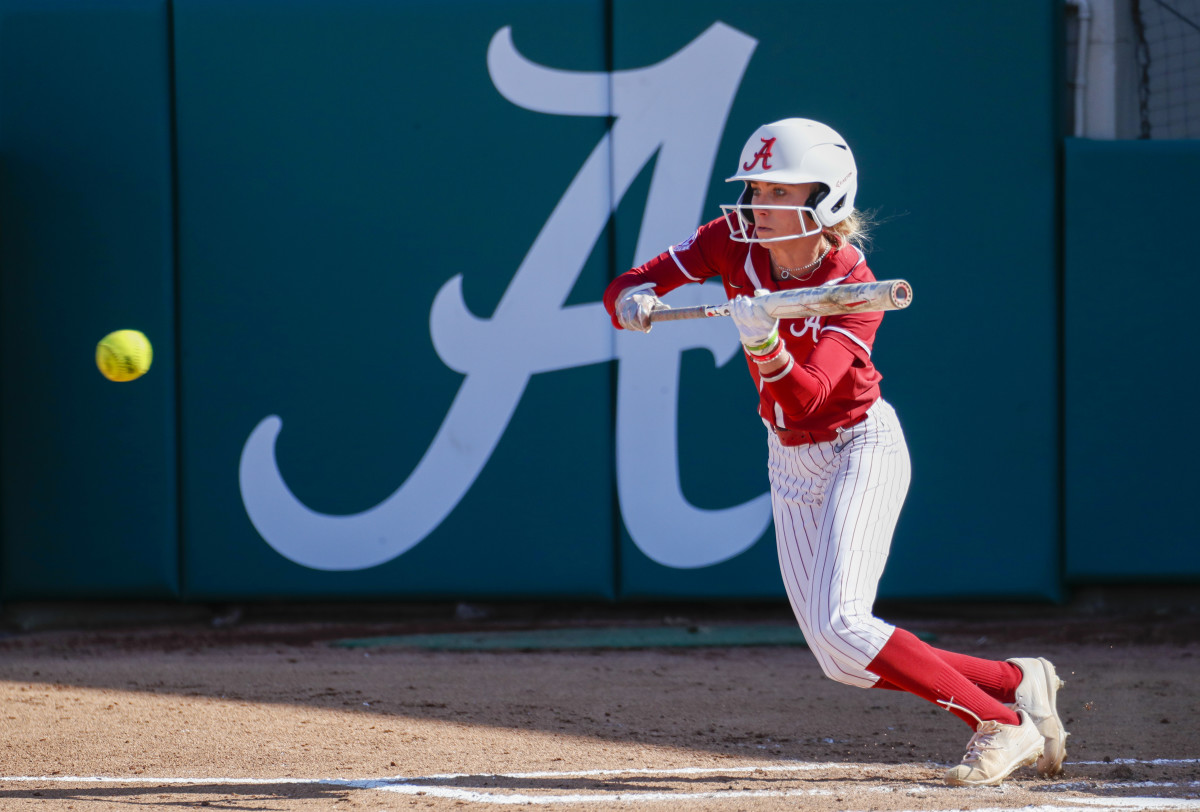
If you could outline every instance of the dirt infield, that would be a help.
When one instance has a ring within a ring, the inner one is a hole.
[[[941,784],[941,773],[960,758],[971,731],[947,713],[908,695],[848,688],[824,679],[808,650],[793,646],[451,652],[396,648],[346,649],[328,644],[341,638],[437,631],[790,622],[786,607],[492,608],[435,607],[359,619],[345,607],[329,622],[258,612],[149,627],[12,631],[0,641],[0,810],[230,809],[234,810],[457,809],[521,806],[572,809],[745,810],[1139,809],[1200,808],[1200,613],[1177,593],[1169,606],[1147,598],[1117,606],[1076,602],[1070,607],[909,607],[879,614],[912,630],[936,635],[939,646],[990,656],[1048,656],[1068,682],[1059,704],[1071,736],[1066,775],[1047,782],[1025,769],[999,789],[951,789]]]

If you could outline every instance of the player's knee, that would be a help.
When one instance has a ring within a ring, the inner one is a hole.
[[[828,607],[817,613],[811,613],[805,626],[818,641],[818,645],[839,649],[847,646],[851,649],[857,649],[863,638],[871,634],[870,629],[877,622],[873,615],[845,611],[844,607]]]
[[[873,652],[864,650],[864,643],[878,636],[877,621],[873,615],[857,615],[838,612],[824,614],[818,623],[816,617],[807,626],[806,642],[822,650],[832,659],[848,659],[853,660],[873,656]]]
[[[837,658],[830,656],[818,657],[819,663],[825,676],[836,682],[853,687],[868,687],[860,669],[843,658]]]

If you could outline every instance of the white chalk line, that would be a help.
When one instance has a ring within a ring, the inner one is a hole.
[[[1152,788],[1200,787],[1200,781],[1175,782],[1167,781],[1154,781],[1120,782],[1102,781],[1103,787],[1107,789]],[[1053,790],[1091,789],[1101,783],[1097,780],[1080,781],[1057,783],[1053,785]]]
[[[1200,801],[1151,798],[1132,798],[1090,799],[1077,798],[1064,799],[1065,803],[1087,805],[1087,812],[1128,812],[1128,810],[1183,810],[1200,808]],[[1030,805],[1019,807],[1019,812],[1081,812],[1080,806],[1046,805]],[[961,809],[968,809],[972,812],[1016,812],[1017,807],[983,807],[965,806]],[[897,812],[932,812],[928,809],[897,810]],[[845,812],[868,812],[866,811],[845,810]]]
[[[590,778],[621,776],[681,776],[805,772],[872,767],[887,769],[902,765],[873,764],[809,763],[716,767],[642,768],[504,773],[454,773],[409,777],[349,779],[339,778],[262,778],[103,776],[0,776],[0,782],[39,782],[117,784],[201,785],[209,784],[256,786],[310,784],[392,792],[404,795],[431,797],[493,805],[551,805],[581,803],[643,803],[756,798],[772,798],[829,796],[836,791],[825,789],[749,790],[729,789],[686,793],[658,792],[613,792],[528,795],[437,786],[434,782],[474,779],[507,780]],[[1200,799],[1179,799],[1148,797],[1059,799],[1055,804],[1022,807],[1024,812],[1079,812],[1081,806],[1088,807],[1090,812],[1124,812],[1130,809],[1165,810],[1200,810]],[[1200,759],[1116,759],[1107,761],[1068,762],[1068,766],[1123,764],[1158,765],[1196,764]],[[1102,783],[1103,788],[1129,788],[1144,789],[1200,786],[1200,782],[1146,782]],[[1045,791],[1098,787],[1096,781],[1049,785]],[[978,808],[973,812],[1011,812],[1010,807]],[[870,790],[891,793],[904,791],[891,786],[874,788]],[[922,793],[933,791],[960,792],[955,789],[922,787]],[[927,812],[919,808],[907,812]]]
[[[1068,762],[1068,765],[1096,765],[1119,764],[1160,765],[1195,764],[1200,763],[1200,759],[1153,759],[1149,760],[1137,759],[1113,759],[1097,761],[1088,761]]]
[[[595,803],[676,803],[706,800],[729,800],[753,798],[822,797],[838,794],[836,790],[822,789],[757,790],[720,790],[684,793],[655,792],[577,793],[562,795],[499,794],[490,792],[424,785],[389,785],[375,788],[410,796],[417,796],[493,805],[545,805]],[[1123,812],[1131,808],[1151,810],[1191,809],[1200,811],[1200,800],[1183,800],[1148,797],[1106,799],[1064,799],[1053,805],[1021,806],[1022,812],[1080,812],[1080,807],[1069,805],[1077,803],[1088,804],[1088,812]],[[903,791],[890,787],[856,787],[855,792],[895,793]],[[992,810],[982,810],[972,807],[972,812],[1014,812],[1012,807],[997,807]],[[939,793],[952,794],[961,791],[951,787],[937,788]],[[928,809],[913,809],[906,812],[928,812]],[[929,788],[922,788],[922,794],[931,794]]]

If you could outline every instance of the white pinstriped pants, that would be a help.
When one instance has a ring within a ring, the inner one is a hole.
[[[896,628],[872,615],[877,586],[885,566],[892,537],[911,477],[910,458],[900,425],[892,406],[879,398],[863,421],[841,432],[838,440],[794,447],[782,447],[773,431],[769,435],[769,472],[779,560],[787,595],[805,638],[827,676],[839,682],[867,689],[879,679],[866,670]]]

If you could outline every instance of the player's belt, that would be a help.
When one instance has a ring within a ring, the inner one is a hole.
[[[833,441],[839,438],[839,432],[835,430],[818,430],[814,431],[790,429],[772,424],[764,420],[764,424],[777,436],[781,445],[789,447]],[[860,417],[843,427],[843,430],[861,422],[867,417],[867,413],[863,413]]]
[[[838,438],[837,432],[832,430],[820,431],[795,430],[771,425],[770,428],[777,436],[781,445],[790,447],[831,441]]]

